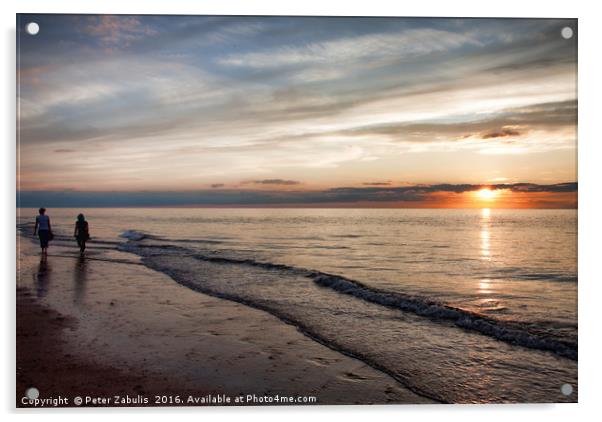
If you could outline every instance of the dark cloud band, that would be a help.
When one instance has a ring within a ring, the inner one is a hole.
[[[428,201],[430,195],[437,193],[462,193],[476,191],[485,187],[495,190],[507,190],[515,192],[538,193],[556,193],[577,192],[578,186],[577,181],[559,184],[543,185],[528,183],[483,185],[475,184],[451,184],[419,185],[396,187],[341,187],[320,191],[264,191],[216,189],[212,190],[180,192],[83,192],[71,191],[49,192],[25,191],[19,193],[17,200],[17,207],[125,207],[148,206],[238,206],[263,205],[272,206],[294,204],[318,205],[329,203],[338,203],[373,202],[377,203],[390,202],[411,202]]]

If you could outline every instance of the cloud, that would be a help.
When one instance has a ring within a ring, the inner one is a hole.
[[[78,16],[79,25],[58,14],[33,16],[45,29],[43,38],[24,38],[20,46],[19,128],[21,155],[21,185],[30,189],[183,189],[222,180],[230,189],[241,180],[302,180],[306,190],[315,186],[360,185],[364,181],[400,178],[414,182],[438,180],[490,180],[498,167],[509,180],[557,181],[571,179],[576,143],[576,44],[557,36],[565,20],[472,20],[420,19],[175,16]],[[506,127],[521,132],[521,136],[480,138],[483,134],[496,133]],[[460,153],[465,160],[480,154],[479,163],[457,171]],[[534,162],[523,172],[516,159],[519,152]],[[49,153],[72,148],[57,160],[48,160]],[[257,188],[267,189],[278,184],[258,183]],[[113,54],[98,54],[105,47]]]
[[[368,186],[387,186],[391,185],[391,181],[386,181],[382,182],[366,182],[362,183],[363,185]]]
[[[215,183],[210,185],[212,189],[213,188],[220,188],[226,186],[222,183]]]
[[[249,183],[268,185],[284,185],[288,186],[293,185],[297,185],[301,183],[300,181],[291,180],[277,179],[265,179],[261,180],[256,180]]]
[[[502,129],[487,132],[482,134],[481,137],[483,139],[502,138],[505,137],[511,137],[520,136],[523,132],[507,127],[500,128]]]
[[[213,31],[205,36],[211,43],[218,43],[237,42],[242,38],[246,38],[255,36],[263,32],[267,29],[265,23],[258,21],[248,21],[243,20],[238,22],[234,21],[230,21],[226,19]]]
[[[565,56],[561,57],[544,57],[531,60],[527,60],[495,66],[488,68],[489,71],[496,73],[500,73],[512,71],[533,70],[544,69],[549,66],[557,66],[560,64],[570,64],[571,60]]]
[[[578,188],[578,182],[571,182],[569,183],[562,183],[550,185],[542,185],[530,183],[502,184],[492,185],[492,188],[497,189],[509,189],[515,192],[577,192]]]
[[[548,185],[526,183],[486,185],[476,184],[449,184],[417,185],[397,187],[341,187],[317,191],[268,191],[246,190],[214,190],[178,192],[173,191],[143,192],[138,191],[128,192],[93,192],[59,191],[54,192],[26,191],[19,192],[17,207],[36,207],[40,204],[50,207],[168,206],[196,205],[201,206],[236,206],[253,205],[284,206],[290,204],[303,205],[367,203],[416,202],[428,202],[435,193],[453,193],[458,194],[475,191],[487,187],[492,189],[526,193],[566,193],[577,192],[577,182]]]
[[[550,131],[562,128],[575,128],[577,117],[577,100],[568,100],[560,102],[553,102],[502,109],[493,113],[477,115],[477,119],[449,123],[436,120],[417,122],[396,122],[373,125],[359,126],[331,133],[348,136],[367,136],[372,135],[385,136],[397,142],[420,143],[439,142],[443,140],[451,143],[465,140],[472,137],[483,139],[491,139],[524,135],[533,130],[546,130]]]
[[[311,64],[340,63],[363,60],[375,60],[392,59],[399,60],[400,58],[416,56],[458,48],[466,44],[479,45],[479,41],[465,34],[429,28],[411,29],[396,33],[380,33],[363,35],[307,44],[302,46],[286,46],[266,51],[227,55],[219,60],[219,64],[226,65],[257,68],[265,68],[285,66],[295,66]]]
[[[98,39],[99,44],[109,50],[116,48],[124,48],[130,46],[132,42],[139,40],[147,36],[155,35],[157,31],[147,25],[143,25],[138,17],[134,16],[108,15],[101,15],[97,16],[87,16],[88,23],[84,28],[84,32]]]

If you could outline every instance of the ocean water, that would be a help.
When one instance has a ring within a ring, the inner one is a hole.
[[[92,238],[88,255],[90,259],[115,260],[115,251],[126,252],[152,269],[169,274],[174,281],[190,288],[190,294],[206,293],[262,309],[293,325],[312,338],[340,352],[355,357],[388,374],[418,394],[444,402],[542,402],[577,401],[577,210],[551,210],[263,209],[49,209],[58,245],[71,245],[75,216],[82,211],[89,221]],[[21,209],[18,224],[22,231],[30,230],[36,210]],[[561,386],[567,382],[575,390],[569,398],[561,393]]]

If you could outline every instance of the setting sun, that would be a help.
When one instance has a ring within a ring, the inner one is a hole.
[[[482,200],[489,201],[493,200],[497,195],[497,192],[488,188],[484,188],[476,192],[477,197]]]

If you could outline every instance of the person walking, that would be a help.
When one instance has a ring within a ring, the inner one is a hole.
[[[80,213],[77,217],[77,220],[75,224],[74,236],[80,249],[80,256],[84,256],[86,245],[86,241],[90,239],[88,222],[85,219],[84,215]]]
[[[42,250],[42,254],[46,256],[49,242],[53,238],[51,226],[50,219],[48,215],[46,215],[46,209],[42,207],[39,210],[39,214],[36,218],[34,230],[34,237],[36,234],[39,236],[40,244]]]

